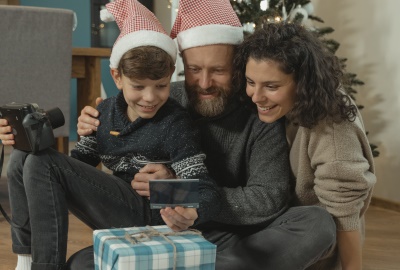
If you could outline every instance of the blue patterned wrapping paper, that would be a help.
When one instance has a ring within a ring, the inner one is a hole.
[[[161,233],[168,233],[173,232],[168,226],[153,226],[151,227],[135,227],[100,230],[95,230],[93,234],[94,242],[94,257],[96,270],[116,270],[135,269],[139,270],[153,269],[161,270],[174,269],[174,246],[161,236],[154,235],[147,237],[146,234],[153,229]],[[197,234],[187,234],[185,235],[170,235],[166,237],[173,242],[176,248],[176,270],[215,270],[216,246]],[[126,237],[127,234],[136,236],[134,237]],[[133,242],[138,239],[137,243]]]

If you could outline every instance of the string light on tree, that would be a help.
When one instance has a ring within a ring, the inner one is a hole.
[[[266,11],[269,7],[269,1],[267,0],[262,0],[260,3],[260,9],[264,11]]]
[[[248,23],[243,24],[243,30],[248,33],[253,33],[255,29],[256,25],[255,24],[251,22],[246,22]]]

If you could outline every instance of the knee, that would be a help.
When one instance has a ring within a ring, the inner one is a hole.
[[[21,151],[17,149],[13,149],[13,150],[10,155],[8,163],[7,174],[8,179],[12,179],[16,178],[13,176],[17,175],[21,175],[22,173],[25,162],[26,159],[29,154],[25,152]]]
[[[40,174],[48,170],[53,162],[53,155],[52,150],[46,149],[34,155],[33,154],[29,154],[26,158],[25,163],[23,169],[23,176],[29,178],[33,174],[35,175],[39,173]]]
[[[34,155],[30,155],[28,156],[27,156],[23,170],[23,175],[26,175],[36,169],[42,170],[41,168],[45,163],[43,159],[41,160],[38,156]]]
[[[39,153],[33,154],[28,155],[25,162],[25,167],[29,167],[34,168],[46,166],[46,164],[49,164],[53,158],[54,154],[55,155],[53,150],[49,148],[41,151]]]
[[[333,245],[336,241],[336,225],[333,218],[329,212],[322,207],[314,206],[309,206],[309,213],[314,217],[309,220],[313,220],[314,224],[310,224],[310,228],[312,228],[314,235],[321,244],[328,248]]]
[[[305,265],[304,269],[313,264],[332,251],[336,244],[336,225],[331,215],[328,211],[321,207],[315,206],[304,206],[303,210],[305,215],[306,227],[304,236],[303,241],[300,241],[299,245],[301,245],[300,249],[296,248],[303,251],[300,254],[302,255],[303,259],[306,258],[302,265]]]

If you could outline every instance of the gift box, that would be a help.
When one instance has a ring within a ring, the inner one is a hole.
[[[95,230],[93,235],[94,241],[94,257],[96,270],[133,269],[143,270],[150,269],[204,270],[215,269],[216,250],[216,246],[202,237],[200,232],[190,230],[179,232],[175,232],[166,226],[147,226],[145,227],[135,227],[100,230]]]

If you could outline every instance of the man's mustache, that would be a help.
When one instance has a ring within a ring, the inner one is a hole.
[[[195,90],[198,94],[204,94],[202,95],[212,94],[216,92],[221,92],[222,90],[218,88],[214,87],[206,88],[208,89],[203,89],[199,87],[196,87]]]

